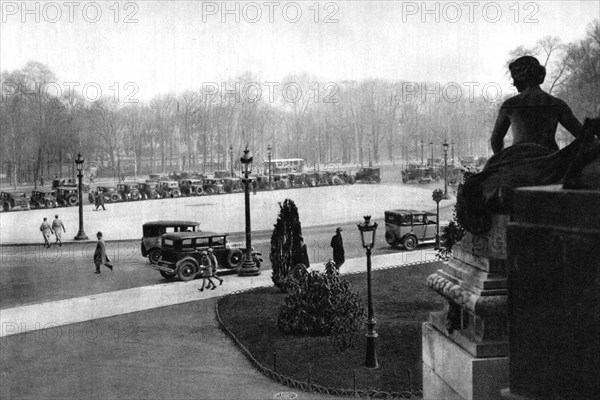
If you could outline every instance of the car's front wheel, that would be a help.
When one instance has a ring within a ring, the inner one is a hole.
[[[234,249],[229,252],[227,260],[228,264],[228,268],[233,269],[240,267],[244,259],[244,255],[242,251],[239,249]]]
[[[418,245],[418,243],[417,238],[413,235],[409,235],[407,236],[406,236],[403,242],[403,246],[404,246],[406,250],[410,250],[411,251],[416,249]]]
[[[180,280],[184,281],[188,281],[193,280],[197,272],[197,268],[194,262],[190,260],[185,260],[180,263],[178,270],[178,276]]]
[[[150,251],[148,254],[148,258],[151,263],[152,264],[156,265],[160,259],[162,254],[160,249],[155,248],[155,249],[150,250]]]

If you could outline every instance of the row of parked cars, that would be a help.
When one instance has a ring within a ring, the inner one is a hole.
[[[94,203],[97,195],[103,196],[105,202],[113,203],[117,202],[218,194],[241,192],[244,188],[242,179],[232,175],[230,171],[217,171],[208,175],[189,173],[178,171],[167,176],[163,175],[153,174],[144,182],[125,182],[114,185],[98,185],[95,190],[91,192],[89,184],[84,185],[83,191],[87,196],[90,203]],[[379,168],[363,168],[354,175],[343,172],[334,172],[324,171],[309,173],[288,173],[272,174],[270,183],[268,176],[263,175],[253,176],[252,190],[274,190],[294,188],[363,183],[377,183],[381,181]],[[52,208],[62,206],[77,206],[79,202],[79,191],[77,181],[72,179],[58,179],[54,180],[51,188],[39,188],[32,191],[30,195],[22,191],[6,191],[0,193],[1,199],[2,211],[25,210],[32,208]]]

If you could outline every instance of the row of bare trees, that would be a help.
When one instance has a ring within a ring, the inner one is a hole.
[[[436,94],[426,93],[425,88],[436,88],[435,84],[418,84],[380,80],[350,81],[325,84],[306,74],[288,76],[278,84],[264,82],[249,73],[223,85],[204,85],[200,90],[156,96],[148,102],[124,103],[108,98],[91,101],[71,92],[54,95],[47,90],[58,79],[49,68],[37,62],[30,62],[20,70],[2,72],[2,101],[0,105],[2,170],[5,174],[10,170],[11,180],[20,179],[19,171],[34,169],[34,176],[55,175],[50,166],[72,162],[80,151],[88,161],[96,161],[120,174],[125,160],[137,171],[163,172],[175,164],[175,169],[201,170],[208,165],[229,166],[230,158],[237,159],[247,144],[258,161],[267,159],[267,146],[272,145],[274,158],[304,157],[309,164],[332,162],[349,164],[420,159],[422,143],[434,142],[436,157],[440,156],[442,141],[453,141],[456,155],[487,155],[490,131],[501,99],[491,101],[483,96],[451,95],[438,85]],[[549,70],[544,88],[568,101],[579,117],[596,116],[600,91],[600,29],[597,19],[590,26],[585,40],[565,45],[553,37],[542,38],[534,48],[517,48],[508,56],[512,58],[524,54],[536,54]]]

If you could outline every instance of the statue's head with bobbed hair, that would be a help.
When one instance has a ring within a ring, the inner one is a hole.
[[[528,87],[537,86],[543,83],[546,75],[546,70],[544,66],[542,66],[536,58],[532,56],[523,56],[518,58],[509,64],[509,69],[515,85],[520,93],[521,92]]]

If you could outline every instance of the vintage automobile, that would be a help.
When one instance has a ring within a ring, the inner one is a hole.
[[[158,182],[157,190],[162,198],[176,198],[181,196],[181,191],[179,187],[179,182],[172,180],[164,180]]]
[[[143,257],[147,257],[152,264],[157,264],[162,254],[160,239],[162,235],[166,233],[183,232],[189,231],[192,232],[200,232],[200,223],[191,221],[173,221],[163,220],[144,223],[142,227],[143,235],[141,245],[141,253]]]
[[[325,186],[329,185],[329,176],[327,172],[325,171],[317,171],[319,172],[315,172],[308,174],[307,175],[307,179],[308,185],[312,187],[319,186]]]
[[[95,193],[90,192],[88,196],[90,203],[95,203],[95,194],[99,192],[104,198],[105,202],[113,202],[111,203],[117,202],[121,200],[121,196],[117,191],[115,187],[109,186],[97,186]]]
[[[208,177],[210,178],[204,178],[203,181],[203,189],[206,194],[220,194],[225,193],[223,184],[221,180],[219,179],[212,178]]]
[[[79,190],[75,187],[67,186],[69,187],[60,187],[56,188],[56,201],[59,206],[77,206],[79,203],[78,196]]]
[[[367,167],[363,167],[356,173],[355,178],[356,183],[381,183],[380,172],[380,168]]]
[[[287,176],[289,183],[290,181],[291,187],[295,188],[300,187],[304,187],[308,186],[308,183],[306,178],[306,174],[297,172],[295,173],[288,173]]]
[[[415,250],[419,244],[427,242],[435,242],[437,229],[437,218],[435,213],[413,210],[395,209],[397,210],[389,210],[384,212],[386,229],[385,236],[386,242],[393,247],[402,246],[407,250]],[[440,233],[445,226],[440,225]]]
[[[182,195],[187,196],[191,196],[202,195],[204,192],[203,185],[203,181],[200,179],[185,179],[179,181],[179,185]]]
[[[39,189],[37,190],[33,190],[31,195],[30,202],[31,206],[35,208],[53,208],[58,206],[56,198],[56,190],[48,189]]]
[[[139,189],[139,184],[135,182],[129,182],[127,183],[119,183],[117,186],[117,192],[119,193],[121,200],[141,200],[142,196]]]
[[[291,183],[288,177],[287,173],[283,173],[279,174],[274,174],[272,175],[273,187],[276,189],[288,189],[292,187]]]
[[[29,198],[25,192],[20,192],[12,191],[10,192],[0,192],[0,198],[3,211],[22,210],[30,210],[30,202]]]
[[[244,190],[242,184],[241,179],[240,179],[236,177],[223,177],[225,178],[221,178],[221,179],[225,193],[235,193],[240,192]]]
[[[183,281],[188,281],[194,279],[200,271],[202,251],[212,248],[219,265],[219,269],[226,270],[235,270],[240,268],[246,256],[242,250],[230,247],[227,241],[228,234],[211,232],[201,232],[184,232],[165,234],[161,237],[161,243],[162,257],[154,268],[160,271],[162,276],[168,279],[178,278]],[[262,254],[254,252],[251,256],[259,269],[262,261]]]
[[[160,194],[159,194],[157,189],[158,187],[158,183],[154,181],[150,180],[146,180],[148,181],[140,183],[138,185],[140,193],[142,197],[142,199],[156,199],[160,198]]]

